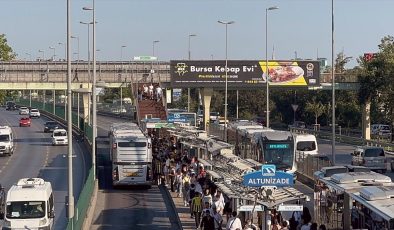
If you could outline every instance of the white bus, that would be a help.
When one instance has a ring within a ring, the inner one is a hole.
[[[5,206],[5,215],[3,229],[45,229],[49,230],[53,228],[54,222],[54,200],[51,183],[39,178],[23,178],[10,188],[7,194]]]
[[[115,187],[123,185],[145,185],[150,187],[153,181],[152,170],[152,146],[151,139],[145,135],[137,125],[133,123],[116,123],[111,126],[109,134],[110,134],[110,157],[112,164],[112,170],[113,186]]]
[[[278,170],[288,171],[294,173],[297,169],[295,159],[295,154],[294,137],[292,133],[288,131],[279,131],[264,127],[254,122],[244,121],[239,121],[234,123],[230,123],[227,135],[228,137],[228,142],[235,145],[235,153],[242,158],[250,158],[263,164],[275,164]]]

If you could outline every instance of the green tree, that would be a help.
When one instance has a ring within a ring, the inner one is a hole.
[[[311,102],[307,102],[306,104],[305,111],[314,115],[315,119],[315,124],[318,124],[318,118],[325,112],[326,108],[320,101],[318,102],[316,102],[316,98],[313,98]]]
[[[15,59],[16,55],[13,51],[11,47],[8,45],[7,40],[5,34],[0,34],[0,61],[9,61]]]

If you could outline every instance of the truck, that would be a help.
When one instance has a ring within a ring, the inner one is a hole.
[[[150,188],[153,182],[152,165],[152,145],[151,138],[144,134],[138,125],[134,123],[115,123],[111,125],[109,133],[110,147],[110,156],[112,167],[112,182],[114,188],[122,186],[131,186],[136,185],[147,186]]]

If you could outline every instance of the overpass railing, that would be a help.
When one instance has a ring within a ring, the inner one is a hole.
[[[78,201],[75,206],[74,217],[69,221],[67,226],[67,230],[82,229],[83,224],[90,204],[95,185],[95,180],[92,166],[89,170],[85,183],[79,195]],[[31,101],[31,106],[40,110],[44,114],[61,123],[66,124],[64,117],[65,112],[63,107],[56,106],[54,115],[53,113],[53,107],[47,104],[47,106],[41,102],[35,101]],[[91,146],[93,134],[93,128],[88,124],[84,122],[84,118],[79,117],[74,111],[72,115],[73,124],[73,128],[77,134],[83,133],[84,137],[86,137],[87,143]],[[25,99],[19,99],[18,104],[28,106],[30,105],[30,101]],[[81,127],[77,127],[78,119],[81,119],[80,126]]]

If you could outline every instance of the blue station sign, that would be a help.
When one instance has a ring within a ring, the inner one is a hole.
[[[286,187],[293,186],[294,182],[293,174],[291,173],[280,171],[276,171],[276,166],[274,165],[262,165],[262,167],[261,171],[257,171],[243,175],[243,185],[251,187],[273,186],[278,187]]]
[[[167,121],[170,123],[176,123],[174,122],[181,123],[188,123],[192,126],[196,126],[196,115],[195,113],[179,112],[175,113],[173,112],[169,112],[168,115]]]

